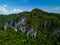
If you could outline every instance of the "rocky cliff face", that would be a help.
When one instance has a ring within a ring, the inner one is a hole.
[[[7,28],[12,28],[16,31],[20,30],[20,31],[28,33],[27,34],[27,36],[30,35],[34,36],[35,38],[37,33],[33,28],[28,28],[30,29],[26,30],[27,23],[26,25],[26,17],[22,16],[21,19],[17,20],[19,21],[16,20],[15,22],[12,20],[8,20],[8,22],[6,22],[4,26],[4,30],[7,30]],[[16,23],[16,21],[17,21],[17,22]]]

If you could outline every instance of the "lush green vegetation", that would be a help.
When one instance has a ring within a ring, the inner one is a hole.
[[[28,11],[17,14],[4,15],[0,15],[0,45],[60,45],[60,38],[59,40],[60,36],[60,34],[58,37],[57,35],[49,36],[56,30],[54,29],[58,29],[56,28],[60,29],[60,14],[50,13],[46,12],[36,8],[37,9],[34,9],[30,12],[26,12]],[[26,16],[27,25],[28,29],[29,27],[33,27],[37,32],[37,34],[36,38],[29,36],[27,38],[26,33],[24,33],[20,31],[15,32],[13,29],[9,28],[6,30],[3,29],[4,23],[10,19],[11,19],[15,21],[22,16]],[[45,21],[47,21],[47,26],[43,25],[45,24]],[[44,28],[44,26],[45,26],[45,27]]]

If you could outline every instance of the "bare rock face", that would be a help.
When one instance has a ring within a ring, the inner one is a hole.
[[[60,29],[58,27],[57,30],[56,28],[54,32],[53,30],[53,34],[52,32],[51,36],[60,36]]]
[[[20,18],[19,20],[14,22],[13,20],[7,20],[9,21],[5,23],[4,28],[5,30],[9,27],[14,29],[16,31],[21,30],[19,31],[26,32],[26,25],[27,27],[26,22],[26,17],[25,16],[21,16],[21,20]],[[33,30],[35,29],[31,28],[27,31],[27,37],[30,33],[30,35],[36,37],[37,32]]]
[[[13,26],[12,27],[13,23],[13,20],[9,20],[9,21],[5,23],[4,27],[5,31],[8,27],[12,28]]]
[[[48,23],[47,19],[44,24],[44,28],[48,27],[47,26],[47,21]]]
[[[24,32],[26,31],[26,26],[24,25],[19,27],[21,28],[18,30],[22,30],[20,31]]]
[[[30,35],[36,37],[37,32],[33,30],[35,29],[31,28],[27,31],[27,37],[30,33]]]
[[[22,16],[21,19],[20,23],[23,25],[25,25],[26,17]]]
[[[25,21],[26,17],[22,16],[20,20],[16,22],[14,22],[12,21],[14,20],[8,20],[8,22],[6,22],[4,26],[4,27],[6,31],[7,27],[13,28],[17,29],[19,25],[23,25],[21,26],[25,25]],[[14,25],[13,27],[13,22],[14,24]]]
[[[4,29],[5,31],[8,27],[8,23],[6,21],[6,24],[4,25]]]

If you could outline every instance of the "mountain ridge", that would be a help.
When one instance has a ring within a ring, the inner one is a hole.
[[[10,45],[15,44],[28,45],[41,45],[39,44],[44,45],[53,45],[58,44],[56,45],[60,44],[59,37],[60,39],[60,14],[50,13],[43,11],[39,9],[34,9],[30,12],[27,11],[16,14],[2,15],[0,15],[0,36],[1,34],[0,41],[2,38],[3,42],[2,40],[3,44],[7,43],[8,44],[12,44]],[[8,27],[7,29],[3,28],[5,27],[3,26]],[[25,29],[26,27],[26,31],[25,33]],[[24,29],[21,28],[25,27],[24,28]]]

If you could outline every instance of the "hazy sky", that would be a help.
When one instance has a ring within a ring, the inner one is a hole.
[[[0,0],[0,14],[4,14],[17,13],[24,11],[29,11],[34,8],[39,8],[46,11],[51,12],[60,13],[60,0]]]

